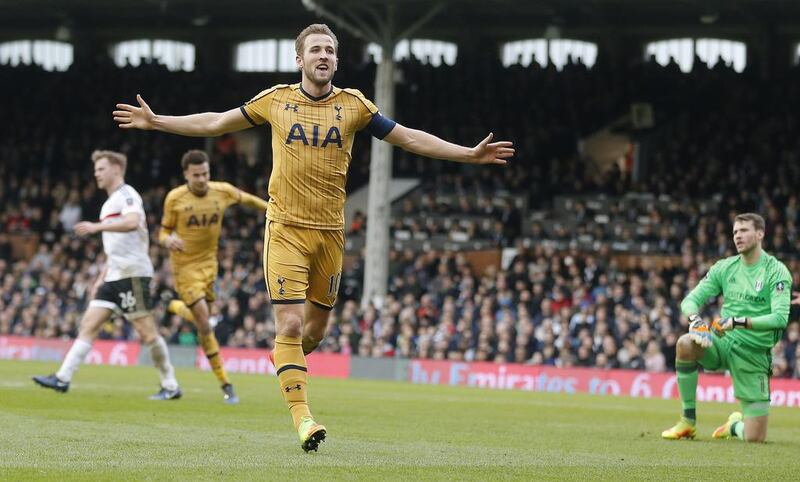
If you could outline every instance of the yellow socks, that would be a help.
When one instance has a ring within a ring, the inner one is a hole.
[[[177,315],[189,321],[195,322],[194,316],[190,308],[182,301],[178,299],[174,299],[169,302],[168,307],[168,311]]]
[[[223,361],[220,352],[219,344],[213,331],[207,336],[198,335],[199,341],[209,362],[213,372],[219,381],[223,386],[229,384],[227,374],[223,366]],[[181,300],[177,299],[172,299],[168,305],[167,310],[191,322],[195,323],[195,318],[189,306]]]
[[[306,391],[307,383],[307,368],[302,346],[302,340],[298,337],[290,337],[277,335],[275,341],[273,356],[281,391],[292,416],[295,429],[299,427],[302,417],[311,415],[309,410]]]
[[[223,361],[219,349],[220,351],[219,345],[214,333],[212,332],[207,336],[199,336],[199,339],[211,367],[215,375],[223,386],[230,383],[223,365]]]

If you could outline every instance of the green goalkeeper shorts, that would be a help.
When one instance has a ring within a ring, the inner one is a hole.
[[[723,337],[713,336],[712,346],[706,349],[703,357],[699,362],[702,367],[709,371],[729,371],[732,377],[735,397],[742,402],[756,403],[770,401],[769,377],[771,372],[771,354],[769,350],[763,349],[756,349],[746,346],[729,334]]]

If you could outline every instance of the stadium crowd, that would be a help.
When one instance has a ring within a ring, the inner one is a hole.
[[[381,306],[358,309],[364,260],[357,258],[342,280],[339,305],[331,314],[330,332],[320,350],[382,357],[410,357],[642,369],[659,371],[672,370],[676,338],[686,331],[686,321],[679,313],[678,302],[715,258],[687,249],[681,257],[671,258],[660,266],[651,258],[641,257],[638,265],[624,266],[606,247],[597,253],[559,252],[538,245],[530,250],[522,250],[505,271],[492,266],[482,274],[473,272],[465,257],[458,253],[392,251],[390,295]],[[0,334],[51,337],[75,337],[80,313],[85,304],[87,290],[100,268],[101,249],[98,238],[82,241],[67,234],[55,234],[53,243],[42,242],[30,262],[0,260]],[[251,267],[260,265],[262,222],[235,209],[226,219],[222,238],[218,299],[214,304],[216,329],[220,342],[229,346],[270,348],[274,335],[274,325],[261,271]],[[773,353],[774,375],[800,377],[800,327],[795,320]],[[174,344],[196,344],[192,326],[178,317],[166,315],[160,302],[156,313],[163,319],[162,333]],[[164,250],[154,245],[150,252],[156,266],[153,288],[158,296],[168,298],[172,281]],[[129,339],[136,335],[120,318],[107,325],[100,338]],[[8,235],[0,235],[0,252],[9,253]],[[791,260],[789,267],[798,282],[800,263]],[[705,314],[712,316],[717,307],[712,303]]]
[[[330,333],[319,349],[368,356],[472,360],[665,371],[673,369],[676,339],[687,330],[677,304],[715,259],[731,253],[731,213],[742,210],[763,212],[767,220],[766,248],[783,258],[800,286],[798,198],[789,187],[800,184],[796,110],[780,99],[799,99],[791,78],[758,90],[759,80],[722,67],[685,74],[647,63],[633,67],[622,83],[611,81],[620,74],[574,64],[559,72],[534,66],[504,68],[491,58],[435,69],[410,60],[401,66],[403,81],[398,86],[398,120],[458,142],[471,143],[489,131],[515,140],[519,159],[506,169],[475,170],[452,164],[429,162],[398,152],[394,174],[424,176],[421,202],[401,203],[392,232],[443,236],[454,230],[441,220],[455,216],[480,218],[465,228],[467,236],[494,239],[499,246],[517,246],[518,254],[508,267],[475,272],[461,253],[392,251],[390,255],[390,295],[379,306],[359,307],[364,260],[356,256],[342,279],[338,306],[331,314]],[[151,229],[157,227],[166,190],[180,182],[177,160],[184,149],[200,147],[197,140],[169,138],[154,133],[119,133],[107,115],[114,103],[141,92],[157,110],[179,113],[233,107],[264,87],[264,75],[229,74],[212,82],[196,73],[170,73],[156,65],[122,69],[101,63],[96,79],[71,71],[59,74],[0,66],[1,105],[5,113],[0,127],[0,334],[51,337],[74,337],[89,287],[102,266],[100,238],[78,239],[70,231],[78,220],[95,218],[105,195],[94,187],[87,157],[95,147],[120,147],[132,159],[128,179],[142,193]],[[263,219],[234,209],[227,214],[221,239],[218,296],[213,308],[218,338],[227,346],[271,348],[275,329],[260,267]],[[667,135],[646,140],[655,160],[641,183],[616,170],[599,182],[589,176],[576,148],[578,138],[626,108],[632,99],[675,108]],[[640,212],[622,202],[610,213],[640,225],[642,229],[625,233],[593,231],[580,221],[599,215],[584,204],[570,212],[575,230],[546,231],[547,220],[529,225],[520,206],[546,210],[556,194],[620,196],[628,192],[649,192],[675,201]],[[238,155],[226,138],[215,143],[213,175],[264,197],[270,155],[266,151],[255,165]],[[163,312],[173,284],[164,249],[153,244],[150,252],[156,268],[153,285],[164,335],[173,343],[196,344],[193,326]],[[775,376],[800,377],[800,328],[795,320],[772,354]],[[624,236],[652,242],[656,253],[673,255],[661,263],[647,256],[630,265],[612,251],[608,243]],[[363,184],[368,173],[366,138],[355,147],[349,186]],[[601,245],[592,252],[549,248],[545,240],[569,240],[588,233]],[[11,237],[33,234],[41,241],[29,261],[13,259]],[[442,86],[481,78],[458,104],[438,94]],[[341,82],[367,90],[374,64],[352,69]],[[136,335],[121,318],[106,326],[100,338],[130,339]],[[90,103],[108,107],[83,122],[62,122],[64,117]],[[709,96],[722,81],[742,94],[732,100]],[[361,214],[348,229],[350,236],[361,236],[368,220]],[[715,210],[699,210],[697,200],[716,197]],[[187,87],[178,93],[164,88],[177,78]],[[46,101],[32,91],[51,91]],[[705,314],[712,317],[717,305],[711,304]],[[520,108],[519,95],[532,100]],[[453,200],[439,202],[444,191]]]

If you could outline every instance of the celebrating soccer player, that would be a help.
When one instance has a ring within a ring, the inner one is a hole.
[[[162,390],[149,398],[156,400],[179,399],[181,394],[169,357],[168,348],[163,338],[159,335],[151,312],[152,304],[149,287],[153,274],[153,266],[148,255],[149,239],[142,199],[136,190],[124,181],[127,158],[121,153],[110,151],[94,151],[91,158],[94,164],[94,174],[99,188],[105,190],[109,197],[101,207],[100,222],[83,222],[76,224],[75,231],[80,237],[102,232],[102,241],[106,257],[106,263],[90,293],[91,300],[81,322],[79,334],[67,354],[59,370],[54,375],[33,377],[36,384],[62,392],[68,391],[73,374],[85,359],[102,326],[114,312],[119,312],[129,319],[139,334],[142,343],[149,347],[152,359],[160,373]]]
[[[762,442],[766,439],[770,397],[771,349],[781,338],[787,323],[790,309],[791,275],[785,265],[761,249],[765,231],[765,220],[757,214],[746,213],[736,216],[733,228],[733,238],[738,255],[718,261],[682,302],[681,309],[690,321],[689,333],[681,336],[677,344],[676,366],[678,386],[684,414],[676,425],[662,433],[662,437],[668,439],[694,438],[696,431],[696,394],[698,378],[698,364],[708,371],[729,371],[732,377],[735,397],[741,402],[742,411],[731,414],[726,422],[712,433],[714,438],[736,438],[751,442]],[[725,296],[720,319],[708,324],[698,312],[707,299],[721,294]]]
[[[138,105],[118,104],[113,116],[122,128],[152,129],[189,136],[215,136],[269,123],[271,127],[274,164],[269,183],[269,204],[265,237],[264,269],[268,290],[275,312],[277,333],[273,355],[282,394],[289,409],[304,450],[316,450],[326,435],[326,429],[314,421],[308,406],[306,356],[324,337],[329,313],[335,303],[343,262],[345,184],[355,132],[361,130],[418,155],[473,164],[504,164],[514,153],[511,141],[492,142],[492,133],[473,148],[452,144],[425,132],[407,128],[381,115],[377,107],[357,90],[334,87],[332,82],[337,66],[338,39],[326,25],[314,24],[304,29],[295,40],[296,62],[301,72],[301,82],[290,85],[277,85],[263,91],[241,106],[222,113],[211,112],[182,116],[156,115],[138,94]]]
[[[186,184],[170,191],[166,197],[159,238],[159,242],[170,250],[170,259],[175,281],[175,287],[180,299],[170,301],[168,310],[194,323],[198,332],[200,343],[212,369],[222,386],[224,401],[229,404],[238,404],[238,399],[224,369],[218,342],[209,322],[209,303],[215,299],[214,286],[218,271],[218,245],[224,212],[228,206],[239,203],[263,211],[267,210],[267,202],[257,197],[242,191],[228,183],[210,181],[210,162],[207,154],[200,150],[190,150],[183,155],[181,162]]]

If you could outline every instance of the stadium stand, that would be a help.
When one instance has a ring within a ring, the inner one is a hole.
[[[349,226],[349,263],[322,350],[371,356],[471,360],[664,371],[673,370],[675,341],[687,328],[676,304],[716,258],[732,253],[730,230],[732,214],[741,210],[761,211],[767,219],[766,249],[782,257],[799,281],[798,184],[797,69],[778,82],[736,72],[720,63],[713,69],[697,67],[689,74],[648,62],[633,65],[623,74],[572,62],[561,71],[536,65],[504,67],[495,59],[485,57],[436,68],[411,60],[400,62],[403,82],[398,84],[398,120],[459,142],[472,143],[492,125],[501,127],[494,133],[515,140],[519,159],[506,169],[476,171],[462,166],[428,162],[400,152],[395,159],[395,175],[424,177],[423,185],[394,206],[389,296],[381,306],[359,307],[364,260],[359,255],[367,220],[362,212]],[[101,201],[90,174],[88,153],[96,147],[121,147],[131,158],[128,180],[143,193],[150,229],[156,229],[165,192],[180,183],[177,162],[183,149],[203,147],[201,141],[141,133],[120,133],[107,115],[67,122],[63,120],[88,102],[109,106],[140,91],[157,110],[184,112],[233,107],[272,83],[295,80],[292,75],[230,73],[216,77],[194,73],[174,73],[154,63],[120,69],[107,60],[57,73],[0,65],[0,190],[0,334],[73,338],[88,288],[102,260],[99,239],[80,240],[70,233],[77,220],[96,217]],[[275,329],[260,267],[263,220],[234,209],[226,218],[220,253],[219,299],[214,306],[217,336],[227,346],[271,348]],[[599,179],[590,175],[576,141],[619,115],[635,100],[652,103],[665,126],[643,140],[652,160],[642,181],[633,181],[627,172],[612,170]],[[228,180],[264,197],[270,153],[262,153],[255,167],[236,151],[235,142],[225,138],[214,145],[214,178]],[[774,376],[800,377],[800,326],[793,321],[773,353]],[[459,247],[478,243],[483,247],[516,248],[517,255],[504,270],[494,265],[479,273]],[[162,313],[162,331],[172,344],[196,344],[192,326]],[[156,267],[153,288],[159,296],[168,294],[172,282],[164,251],[153,245],[150,253]],[[365,136],[355,146],[349,188],[361,187],[369,174]],[[369,91],[375,65],[367,63],[342,73],[341,82]],[[459,103],[440,95],[440,86],[469,82],[493,88],[468,89]],[[134,331],[120,318],[107,326],[100,337],[130,340]],[[166,89],[178,81],[184,89]],[[630,253],[644,254],[631,263]]]

